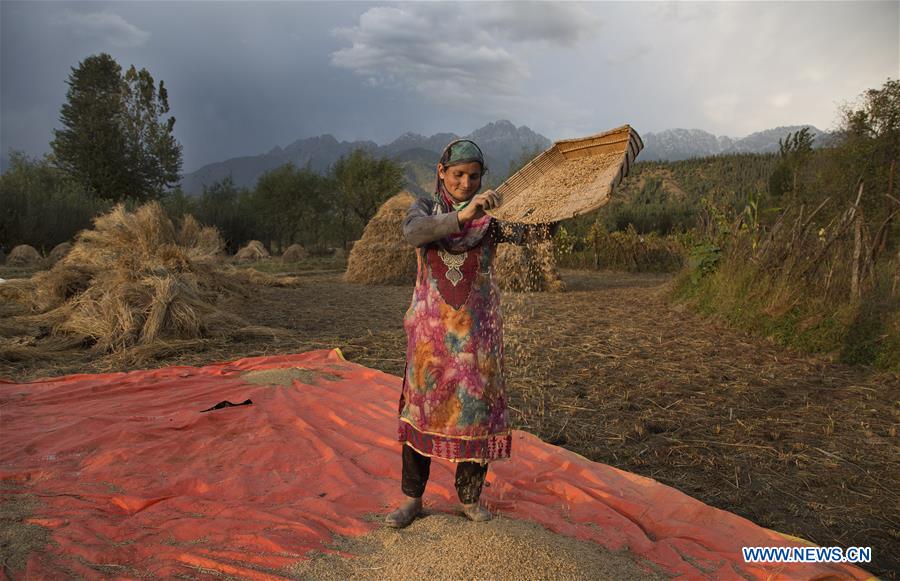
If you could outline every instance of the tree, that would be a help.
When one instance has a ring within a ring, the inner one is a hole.
[[[265,232],[283,248],[295,242],[300,242],[307,246],[323,246],[323,233],[326,227],[325,218],[328,210],[327,195],[329,188],[328,180],[307,168],[299,169],[289,163],[265,173],[257,182],[254,201]]]
[[[372,218],[382,204],[390,197],[402,189],[404,177],[403,170],[400,165],[388,158],[376,159],[371,153],[358,148],[337,161],[331,171],[340,199],[340,203],[351,212],[354,217],[364,225]]]
[[[10,168],[0,176],[0,247],[10,248],[20,244],[29,244],[47,252],[59,243],[72,239],[79,230],[89,227],[93,217],[108,210],[110,206],[109,202],[86,196],[80,186],[46,159],[31,159],[22,152],[10,151]]]
[[[67,98],[61,109],[60,120],[64,129],[54,131],[54,139],[51,144],[55,164],[94,196],[111,200],[130,198],[142,200],[159,198],[168,187],[178,182],[181,165],[181,147],[173,137],[174,117],[162,118],[169,110],[167,90],[161,80],[157,92],[152,76],[144,69],[137,71],[133,65],[123,77],[119,64],[107,53],[88,57],[69,74]]]
[[[178,183],[180,176],[182,147],[174,138],[173,131],[175,120],[174,116],[164,120],[162,116],[169,113],[168,94],[162,79],[157,90],[154,84],[154,79],[146,69],[136,70],[132,64],[124,77],[123,107],[124,111],[123,122],[126,132],[132,170],[140,177],[140,190],[145,193],[144,197],[158,197],[169,187]]]

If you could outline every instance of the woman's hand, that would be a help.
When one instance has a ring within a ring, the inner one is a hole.
[[[502,202],[502,196],[493,190],[487,190],[471,198],[471,202],[462,210],[458,214],[458,220],[461,225],[473,220],[483,217],[487,211],[498,207]]]

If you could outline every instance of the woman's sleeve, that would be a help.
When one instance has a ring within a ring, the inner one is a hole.
[[[544,240],[552,238],[558,229],[560,224],[559,222],[548,224],[526,224],[494,220],[492,226],[494,229],[494,239],[496,243],[507,243],[520,245],[524,245],[530,242]]]
[[[431,242],[461,231],[457,216],[459,212],[454,212],[432,215],[433,201],[428,198],[417,198],[407,211],[403,226],[404,236],[409,243],[416,247],[423,246]]]

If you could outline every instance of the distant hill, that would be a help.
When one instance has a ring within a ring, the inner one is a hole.
[[[371,141],[339,141],[330,134],[298,140],[283,148],[277,146],[264,154],[234,158],[207,165],[183,177],[182,188],[187,194],[201,194],[204,187],[231,175],[238,187],[253,187],[263,173],[290,162],[299,167],[306,167],[324,174],[338,159],[361,147],[379,157],[391,157],[403,165],[408,189],[420,195],[433,189],[435,163],[446,144],[460,137],[452,133],[439,133],[428,137],[414,133],[405,133],[390,143],[379,145]],[[829,136],[815,127],[799,125],[774,128],[754,133],[741,139],[715,135],[699,129],[671,129],[656,133],[641,134],[645,147],[637,161],[673,161],[731,153],[765,153],[778,151],[778,140],[806,126],[815,137],[814,146],[821,146]],[[511,161],[518,159],[524,151],[532,151],[536,148],[545,149],[552,145],[552,141],[525,126],[516,127],[511,121],[502,120],[485,125],[466,136],[477,142],[485,151],[490,172],[487,177],[487,185],[494,187],[506,176]]]
[[[723,136],[717,136],[699,129],[671,129],[656,133],[641,134],[645,147],[639,156],[639,161],[675,161],[699,157],[733,153],[773,153],[778,151],[778,140],[786,137],[788,133],[796,132],[805,127],[809,127],[811,133],[814,137],[814,147],[822,147],[830,135],[810,125],[799,125],[795,126],[784,126],[757,132],[740,139]]]
[[[439,133],[428,137],[413,133],[405,133],[390,143],[380,146],[370,141],[338,141],[332,134],[298,140],[284,148],[277,146],[265,154],[235,158],[207,165],[182,177],[182,189],[189,194],[202,194],[204,184],[208,186],[230,175],[239,187],[253,187],[260,176],[265,172],[289,162],[298,167],[308,167],[314,171],[324,173],[340,158],[359,148],[371,151],[375,156],[395,158],[404,168],[409,188],[416,193],[430,191],[433,186],[433,169],[444,147],[460,136],[450,133]],[[520,157],[523,151],[551,147],[552,141],[524,126],[517,127],[508,121],[502,120],[488,124],[466,136],[477,142],[486,152],[486,163],[495,176],[505,175],[511,161]]]

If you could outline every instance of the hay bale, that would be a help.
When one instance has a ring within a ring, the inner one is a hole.
[[[293,244],[286,249],[281,258],[283,263],[295,263],[308,258],[309,254],[303,246],[299,244]]]
[[[562,292],[565,288],[556,265],[552,240],[551,241],[532,242],[526,245],[517,245],[504,243],[498,245],[493,267],[494,275],[500,289],[505,291],[522,292]]]
[[[224,256],[225,243],[216,227],[203,226],[190,214],[183,216],[181,225],[177,235],[178,244],[186,249],[191,259],[198,260],[214,260]]]
[[[402,191],[386,201],[366,226],[362,236],[353,246],[349,255],[347,268],[344,275],[344,280],[350,282],[375,285],[382,284],[413,284],[416,278],[417,264],[414,248],[405,240],[402,224],[408,209],[415,199],[413,195],[406,191]]]
[[[72,244],[68,242],[62,242],[54,247],[51,251],[48,256],[48,261],[50,265],[52,265],[58,262],[66,256],[72,248]]]
[[[7,264],[11,266],[26,266],[36,264],[42,261],[42,255],[32,246],[23,244],[13,248],[7,259]]]
[[[54,337],[74,338],[82,345],[92,345],[100,352],[117,353],[140,347],[147,353],[172,341],[189,341],[244,332],[249,326],[239,318],[217,308],[217,301],[235,294],[250,295],[246,282],[214,268],[213,264],[196,258],[208,256],[211,249],[222,245],[209,231],[195,224],[177,231],[158,202],[153,202],[128,213],[122,205],[94,220],[94,228],[80,232],[69,253],[50,269],[29,279],[12,281],[3,285],[0,294],[26,305],[36,313],[35,322],[52,328]],[[181,245],[182,239],[192,245]]]
[[[269,252],[261,242],[256,240],[251,240],[235,254],[234,260],[238,262],[248,262],[261,260],[261,259],[270,257]]]

